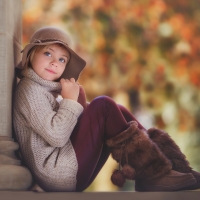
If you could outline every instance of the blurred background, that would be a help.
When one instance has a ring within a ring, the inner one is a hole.
[[[84,87],[87,94],[87,100],[91,101],[96,97],[100,95],[107,95],[111,97],[118,103],[122,104],[130,110],[145,128],[157,127],[167,131],[180,147],[185,154],[194,169],[200,171],[200,63],[200,0],[114,0],[22,0],[23,6],[23,47],[27,44],[32,34],[39,28],[50,25],[64,29],[71,36],[73,43],[73,49],[87,61],[87,65],[80,77],[79,81]],[[111,173],[117,166],[116,162],[109,158],[106,164],[90,187],[86,191],[134,191],[134,181],[128,181],[123,188],[118,188],[113,185],[110,180]]]

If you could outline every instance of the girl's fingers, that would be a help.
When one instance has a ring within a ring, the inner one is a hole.
[[[60,81],[61,85],[62,84],[66,81],[65,80],[63,77]]]
[[[70,80],[62,78],[60,81],[61,85],[62,84],[65,82],[70,82],[71,81],[72,82],[70,78]]]
[[[70,81],[75,83],[75,79],[73,78],[71,78]]]

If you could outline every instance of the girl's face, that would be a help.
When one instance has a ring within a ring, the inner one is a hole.
[[[58,79],[62,74],[63,73],[67,63],[68,62],[70,58],[70,54],[68,50],[62,46],[58,44],[53,44],[43,48],[38,51],[36,51],[31,62],[32,67],[33,69],[37,74],[39,76],[45,80],[52,81],[54,81]]]

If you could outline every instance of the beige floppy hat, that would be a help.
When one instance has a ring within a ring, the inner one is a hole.
[[[27,58],[29,57],[30,53],[36,45],[49,45],[53,44],[58,43],[62,44],[70,53],[70,59],[66,66],[66,67],[63,73],[59,79],[63,78],[67,79],[74,78],[77,80],[81,72],[87,63],[70,48],[70,44],[71,44],[69,36],[62,30],[54,27],[45,27],[36,31],[32,36],[30,40],[30,43],[26,45],[22,52],[23,53],[22,60],[15,68],[17,77],[21,79],[23,76],[21,75],[21,71],[22,71],[28,59]]]

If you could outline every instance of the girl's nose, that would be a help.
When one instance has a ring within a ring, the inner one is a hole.
[[[51,63],[52,66],[57,67],[57,63],[54,59]]]

